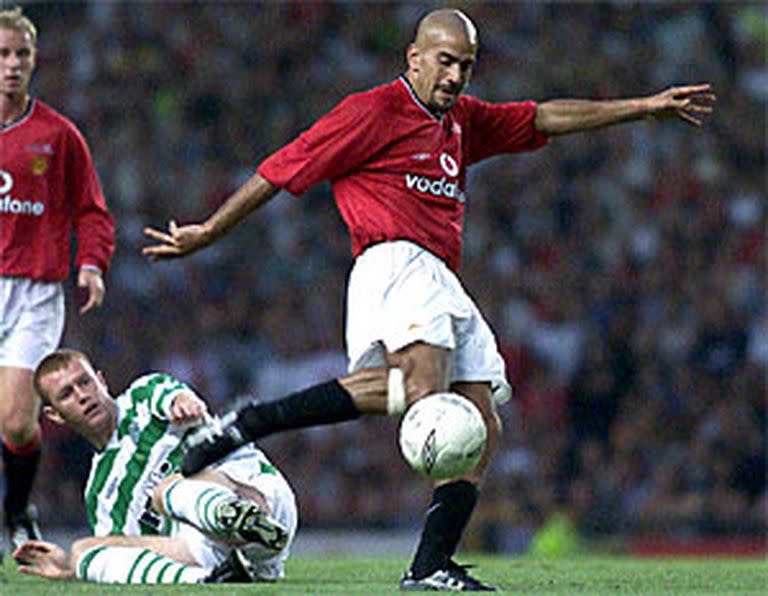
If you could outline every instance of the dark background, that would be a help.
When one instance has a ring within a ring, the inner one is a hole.
[[[469,92],[487,100],[616,97],[649,94],[672,84],[711,82],[720,99],[715,114],[700,131],[680,123],[638,123],[556,140],[537,154],[493,159],[470,172],[463,279],[498,335],[517,397],[501,411],[507,431],[488,478],[469,540],[477,547],[506,552],[522,552],[544,522],[560,512],[586,537],[664,534],[672,536],[757,535],[767,528],[765,370],[768,362],[768,320],[765,301],[765,188],[766,8],[759,3],[624,3],[467,3],[481,34],[479,63]],[[220,412],[244,394],[268,399],[344,372],[343,329],[345,278],[351,263],[347,236],[325,184],[298,200],[283,194],[218,245],[182,262],[150,264],[140,256],[143,226],[200,220],[252,173],[260,160],[304,129],[348,93],[389,81],[404,69],[404,51],[419,17],[433,5],[388,3],[23,3],[39,29],[39,66],[33,93],[73,118],[88,138],[117,227],[118,245],[103,309],[81,319],[71,287],[65,344],[91,352],[116,392],[141,373],[162,368],[187,381]],[[300,500],[303,527],[414,528],[430,493],[399,458],[394,420],[377,419],[273,437],[261,444],[291,479]],[[89,461],[89,447],[68,433],[46,426],[44,467],[35,492],[44,526],[85,524],[81,492]]]

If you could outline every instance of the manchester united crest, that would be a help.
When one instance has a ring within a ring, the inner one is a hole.
[[[36,155],[30,159],[30,166],[31,170],[34,175],[39,176],[43,174],[48,170],[49,164],[48,160],[45,156],[41,155]]]

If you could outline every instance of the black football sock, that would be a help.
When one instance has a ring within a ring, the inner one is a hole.
[[[336,379],[328,382],[313,386],[278,400],[270,402],[253,404],[244,407],[237,415],[237,424],[250,441],[270,434],[282,431],[336,423],[358,418],[361,414],[350,395]]]
[[[421,579],[444,567],[457,549],[459,542],[476,504],[478,493],[476,485],[464,480],[460,480],[436,488],[433,493],[433,499],[428,510],[420,541],[410,569],[415,579]]]
[[[4,511],[7,518],[24,513],[27,507],[34,480],[38,469],[41,456],[40,442],[36,439],[27,446],[18,447],[10,447],[3,441],[2,454],[6,486],[6,493],[4,499]]]

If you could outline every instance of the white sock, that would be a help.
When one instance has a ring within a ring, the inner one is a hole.
[[[199,566],[185,565],[143,547],[102,546],[89,549],[82,554],[77,562],[76,574],[79,579],[101,583],[162,584],[196,583],[208,574],[207,570]]]
[[[236,494],[228,488],[216,483],[198,480],[192,480],[181,478],[167,486],[163,494],[163,504],[167,513],[175,519],[187,522],[204,532],[218,536],[227,536],[232,531],[218,524],[215,515],[217,506],[224,502],[230,501],[238,498]]]

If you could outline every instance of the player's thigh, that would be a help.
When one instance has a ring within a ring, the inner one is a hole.
[[[479,467],[484,469],[501,436],[501,421],[496,407],[508,399],[509,392],[504,389],[509,387],[506,378],[505,364],[499,352],[494,334],[474,302],[470,302],[471,315],[458,323],[456,331],[457,346],[452,359],[452,390],[468,397],[481,410],[488,432],[488,439],[485,453]]]
[[[435,358],[430,354],[424,354],[421,344],[452,350],[455,346],[452,322],[468,313],[461,303],[460,286],[456,277],[438,258],[422,248],[408,242],[399,241],[386,243],[369,248],[357,260],[350,276],[347,311],[347,346],[351,372],[363,368],[379,367],[393,362],[387,355],[400,354],[403,358],[417,363],[417,374],[429,375],[428,363]]]
[[[451,390],[464,396],[471,400],[479,409],[486,425],[487,433],[487,440],[485,452],[478,467],[484,470],[488,463],[491,455],[495,450],[499,442],[502,432],[502,426],[501,419],[498,413],[497,406],[492,394],[490,384],[486,383],[462,382],[458,382],[451,385]]]
[[[452,354],[451,367],[451,383],[485,383],[490,384],[493,400],[498,407],[511,399],[512,390],[506,378],[506,368],[504,360],[499,351],[497,342],[493,331],[472,299],[467,295],[465,296],[468,316],[455,321],[454,331],[456,346]]]
[[[451,351],[446,348],[419,341],[387,355],[389,365],[400,368],[404,374],[407,402],[410,404],[430,394],[449,390],[450,375]]]
[[[39,401],[32,387],[32,372],[43,357],[57,348],[63,332],[65,311],[63,291],[60,284],[43,283],[21,278],[0,278],[0,430],[12,440],[23,441],[30,438],[36,427],[39,410]]]
[[[32,438],[22,435],[30,435],[36,427],[40,404],[39,399],[33,389],[32,380],[32,371],[26,368],[8,367],[0,366],[0,432],[12,439]]]
[[[199,481],[217,484],[228,489],[242,497],[255,502],[261,507],[269,511],[272,510],[264,495],[254,487],[243,484],[232,479],[224,473],[214,468],[206,468],[185,480],[187,481]],[[165,505],[165,493],[169,487],[178,481],[185,481],[183,476],[179,473],[174,473],[161,480],[154,488],[152,496],[152,506],[163,515],[169,515]]]
[[[261,507],[271,512],[271,507],[263,493],[254,486],[240,482],[231,478],[224,472],[216,468],[209,467],[191,477],[190,480],[201,480],[218,484],[227,488],[241,497],[255,502]],[[258,462],[254,462],[254,466],[258,466]]]

